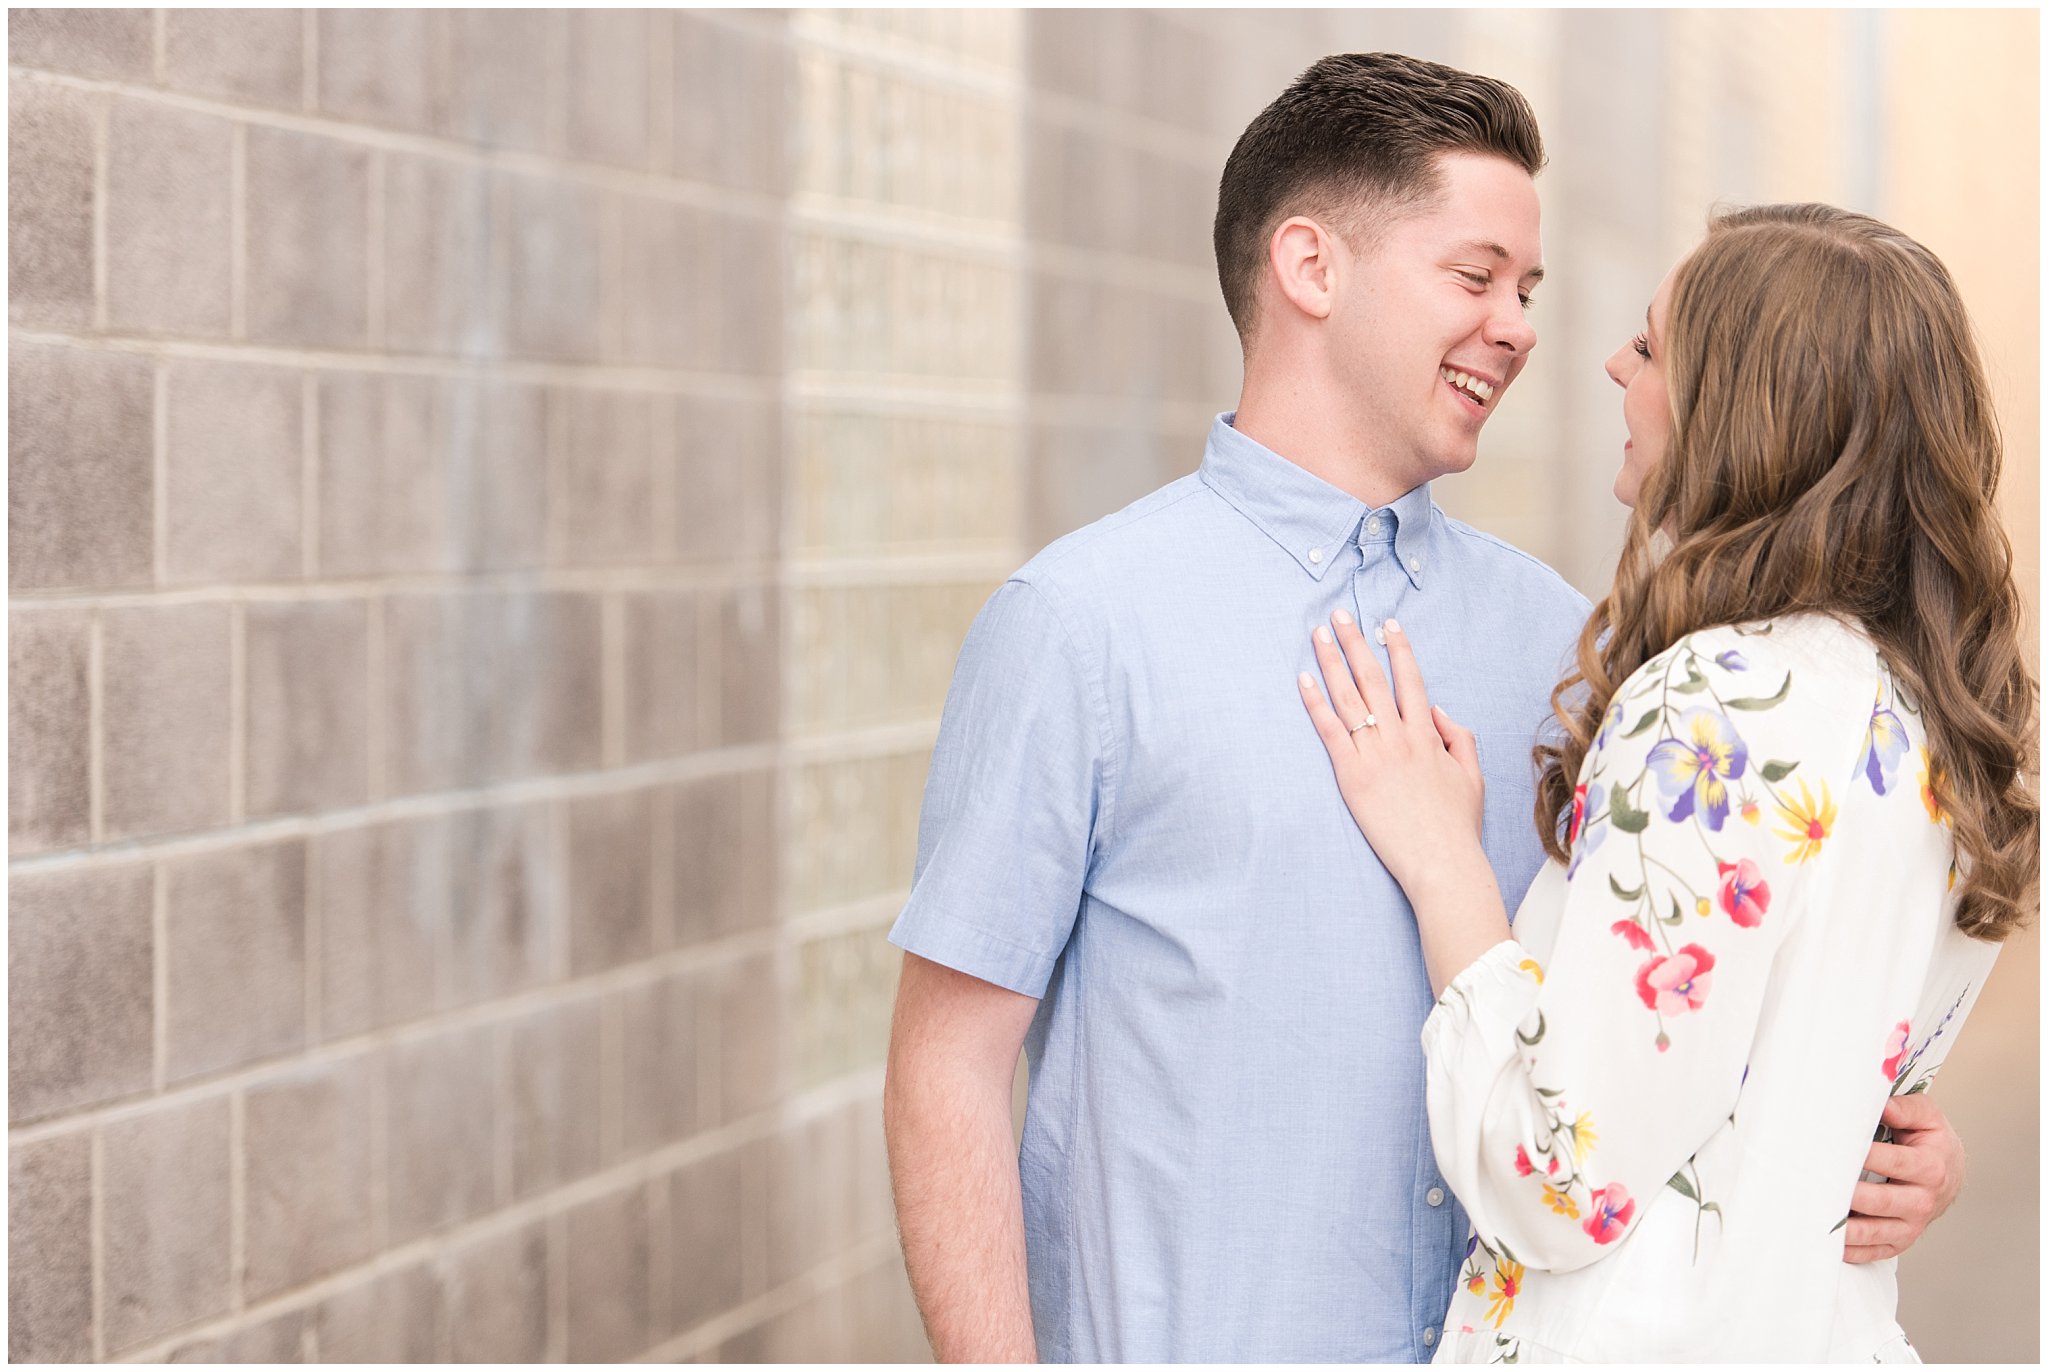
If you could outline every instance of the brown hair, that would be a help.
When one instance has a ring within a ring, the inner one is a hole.
[[[1398,53],[1336,54],[1317,60],[1245,128],[1228,159],[1221,178],[1213,235],[1219,278],[1227,308],[1242,340],[1249,342],[1269,238],[1280,220],[1296,213],[1322,218],[1356,248],[1394,213],[1427,203],[1440,189],[1436,155],[1460,151],[1499,156],[1535,175],[1546,161],[1535,117],[1520,92],[1503,82]]]
[[[1566,741],[1538,747],[1537,824],[1552,857],[1566,857],[1559,827],[1591,740],[1619,685],[1640,665],[1691,631],[1799,612],[1830,613],[1866,629],[1923,717],[1938,801],[1949,817],[1962,871],[1955,921],[1968,934],[1998,942],[2025,922],[2038,902],[2039,829],[2033,720],[2035,689],[2021,646],[2022,607],[2009,543],[1992,501],[2001,465],[2001,440],[1968,319],[1948,272],[1926,247],[1873,218],[1823,205],[1767,205],[1721,215],[1676,274],[1663,350],[1673,430],[1664,458],[1643,480],[1612,590],[1596,607],[1578,642],[1578,669],[1552,695]],[[1660,558],[1650,548],[1659,531],[1670,545]]]

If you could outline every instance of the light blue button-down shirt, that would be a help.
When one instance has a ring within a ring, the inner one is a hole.
[[[1314,664],[1309,633],[1342,607],[1368,626],[1395,616],[1410,638],[1436,702],[1476,734],[1487,780],[1485,842],[1511,910],[1539,868],[1530,749],[1589,606],[1548,567],[1442,514],[1424,486],[1375,511],[1234,430],[1225,414],[1214,424],[1201,470],[1048,547],[991,597],[964,643],[930,768],[913,891],[890,939],[915,954],[1042,1000],[1026,1042],[1031,1087],[1020,1161],[1032,1305],[1041,1358],[1051,1361],[1424,1361],[1437,1338],[1466,1238],[1466,1221],[1437,1173],[1426,1129],[1420,1029],[1432,999],[1411,910],[1350,819],[1294,681]]]

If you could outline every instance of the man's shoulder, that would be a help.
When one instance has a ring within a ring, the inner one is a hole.
[[[1191,473],[1151,492],[1120,509],[1051,542],[1014,573],[1011,580],[1024,582],[1055,596],[1102,585],[1105,578],[1124,574],[1146,563],[1159,548],[1176,546],[1184,539],[1187,523],[1197,518],[1211,492],[1198,473]]]
[[[1511,587],[1525,598],[1524,610],[1532,607],[1570,619],[1575,626],[1583,622],[1592,609],[1591,602],[1548,564],[1504,540],[1447,515],[1442,515],[1446,528],[1464,556],[1473,560],[1482,576]]]

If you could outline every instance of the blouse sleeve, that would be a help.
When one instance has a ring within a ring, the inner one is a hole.
[[[1828,778],[1846,774],[1850,746],[1833,765],[1844,717],[1815,705],[1761,636],[1720,628],[1689,636],[1624,682],[1584,764],[1574,798],[1566,879],[1547,873],[1537,890],[1564,903],[1549,967],[1539,967],[1513,939],[1496,946],[1451,981],[1423,1027],[1428,1113],[1439,1164],[1484,1242],[1525,1266],[1565,1272],[1596,1262],[1629,1232],[1637,1214],[1729,1117],[1737,1100],[1773,961],[1803,902],[1811,900],[1838,805]]]

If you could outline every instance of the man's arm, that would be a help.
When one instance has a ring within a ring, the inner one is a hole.
[[[1019,1170],[1011,1116],[1012,1085],[1020,1050],[1039,1001],[906,953],[896,1000],[884,1096],[884,1122],[898,1225],[911,1285],[935,1354],[940,1362],[1036,1362],[1036,1348],[1027,1281]]]
[[[1895,1143],[1874,1143],[1864,1168],[1890,1179],[1887,1183],[1858,1182],[1845,1235],[1845,1262],[1864,1263],[1895,1257],[1917,1242],[1930,1224],[1948,1209],[1962,1189],[1965,1163],[1963,1145],[1941,1110],[1924,1093],[1892,1097],[1881,1118],[1893,1132]]]

